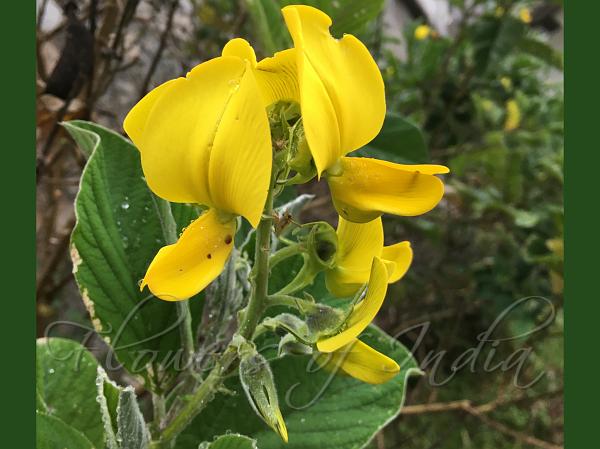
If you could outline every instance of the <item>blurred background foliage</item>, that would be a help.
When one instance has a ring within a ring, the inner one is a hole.
[[[405,412],[377,435],[371,448],[561,448],[563,439],[562,377],[563,373],[563,164],[562,1],[463,0],[393,0],[301,1],[277,0],[66,1],[38,0],[38,144],[37,148],[38,332],[81,339],[89,322],[72,278],[67,246],[73,222],[72,205],[84,159],[57,123],[72,118],[91,119],[121,132],[124,114],[144,93],[165,80],[180,75],[198,63],[218,55],[226,41],[238,35],[252,41],[260,58],[291,45],[279,9],[289,3],[305,3],[321,8],[333,18],[332,34],[354,33],[370,48],[382,71],[386,85],[388,116],[381,135],[356,154],[409,163],[448,164],[445,199],[435,210],[420,218],[385,217],[386,243],[410,239],[415,253],[414,265],[402,281],[392,286],[378,324],[414,351],[426,374],[410,385]],[[317,196],[301,215],[304,221],[325,217],[335,225],[336,216],[323,183],[310,183],[299,190]],[[99,355],[104,349],[99,338],[85,342]],[[482,333],[494,326],[490,341],[482,341]]]

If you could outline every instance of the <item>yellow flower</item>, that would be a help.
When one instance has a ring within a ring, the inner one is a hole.
[[[504,89],[508,91],[509,90],[512,88],[512,79],[506,76],[502,76],[504,77],[501,77],[500,82],[504,88]]]
[[[380,258],[384,263],[389,273],[387,283],[394,283],[401,279],[407,271],[412,261],[412,250],[408,241],[401,242],[388,246],[384,246],[384,236],[382,223],[379,217],[370,222],[362,224],[350,222],[340,217],[337,229],[338,243],[335,258],[334,268],[326,271],[326,282],[328,290],[337,296],[342,297],[352,296],[359,290],[361,286],[369,281],[373,258]]]
[[[498,17],[498,18],[503,16],[505,12],[505,8],[501,6],[497,6],[499,7],[496,7],[494,15],[496,16],[494,17]]]
[[[414,35],[415,39],[419,40],[423,40],[427,38],[431,35],[431,28],[427,25],[420,25],[418,26],[417,26],[414,32]]]
[[[195,203],[207,205],[210,209],[185,229],[178,242],[162,248],[151,264],[141,285],[149,287],[153,294],[164,300],[179,300],[189,298],[206,287],[221,272],[233,246],[233,238],[236,228],[235,216],[243,216],[255,227],[259,222],[269,187],[272,155],[270,131],[262,93],[253,65],[246,59],[229,55],[224,50],[224,55],[201,64],[190,71],[186,77],[169,81],[155,88],[134,106],[125,119],[124,128],[140,152],[142,167],[149,187],[160,197],[172,202]]]
[[[518,104],[515,99],[511,99],[506,102],[506,120],[503,128],[507,131],[511,131],[518,128],[520,124],[521,118],[521,112]]]
[[[316,345],[320,353],[317,359],[318,363],[330,370],[340,370],[345,373],[364,382],[378,384],[386,382],[399,373],[400,367],[395,361],[365,344],[357,338],[373,320],[383,303],[387,291],[388,273],[384,262],[376,256],[372,262],[369,283],[364,299],[355,305],[346,322],[343,330],[335,335],[319,340]]]
[[[519,17],[521,21],[527,24],[528,24],[532,22],[532,16],[530,10],[527,8],[521,8],[519,12]]]
[[[433,165],[400,165],[368,158],[347,158],[346,154],[367,144],[380,132],[386,113],[384,85],[380,71],[366,47],[353,35],[346,35],[341,39],[334,39],[328,31],[332,21],[325,13],[308,6],[286,6],[282,11],[294,43],[296,71],[292,72],[291,58],[287,60],[286,73],[297,73],[297,81],[294,85],[298,90],[304,130],[319,178],[324,172],[330,186],[336,209],[345,219],[356,222],[367,222],[387,213],[402,215],[419,215],[432,209],[440,200],[443,194],[443,184],[435,175],[449,172],[446,167]]]

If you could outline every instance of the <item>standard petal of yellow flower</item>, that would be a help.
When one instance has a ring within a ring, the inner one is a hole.
[[[226,57],[229,56],[240,58],[249,61],[252,68],[254,68],[257,66],[257,62],[256,55],[254,50],[251,46],[245,39],[240,38],[236,38],[229,41],[224,47],[222,51],[222,56]]]
[[[326,271],[326,282],[328,290],[338,297],[351,296],[364,284],[368,282],[373,258],[380,256],[384,238],[381,220],[377,219],[365,224],[352,223],[340,217],[337,229],[338,245],[336,252],[335,268]]]
[[[339,214],[347,220],[360,223],[366,223],[386,213],[405,216],[413,216],[422,214],[427,212],[437,205],[443,196],[444,188],[442,181],[434,175],[448,173],[448,168],[440,165],[404,165],[368,158],[343,157],[340,162],[341,176],[328,176],[327,180],[330,188],[334,204]]]
[[[258,63],[255,75],[266,107],[278,101],[287,101],[300,103],[300,98],[296,59],[296,51],[294,48],[275,53],[273,57],[265,58]]]
[[[380,218],[364,224],[359,224],[347,221],[340,216],[337,228],[338,246],[336,253],[336,264],[352,270],[370,270],[373,258],[380,256],[384,241],[383,226]]]
[[[222,115],[215,137],[209,163],[208,177],[212,201],[218,209],[244,216],[254,228],[258,226],[270,185],[272,153],[270,132],[267,114],[260,97],[254,75],[247,62],[248,67],[238,84],[231,88],[235,91]]]
[[[506,102],[506,120],[503,128],[507,131],[511,131],[518,128],[520,124],[521,120],[521,112],[518,103],[513,99],[511,99]]]
[[[138,149],[140,148],[149,117],[158,99],[177,83],[179,82],[177,78],[166,82],[158,86],[143,97],[128,114],[124,120],[123,127],[127,134]]]
[[[322,354],[317,357],[317,362],[326,369],[333,372],[339,370],[344,373],[361,381],[371,384],[381,384],[390,380],[400,372],[400,366],[392,359],[377,351],[361,341],[357,339],[329,354]]]
[[[346,35],[339,40],[332,37],[329,31],[332,21],[326,14],[312,7],[306,6],[286,6],[282,11],[296,49],[297,67],[304,129],[319,176],[325,170],[333,166],[340,157],[368,143],[378,134],[384,121],[386,106],[383,80],[377,65],[366,47],[352,35]]]
[[[372,266],[367,291],[363,300],[355,305],[347,320],[346,327],[343,331],[333,336],[324,339],[317,342],[317,349],[321,352],[332,352],[347,344],[353,340],[372,322],[384,301],[387,290],[388,273],[384,263],[377,257],[372,260]]]
[[[421,25],[417,26],[414,32],[414,35],[415,39],[419,40],[423,40],[427,38],[431,33],[431,29],[429,26],[425,25]]]
[[[384,247],[381,253],[381,257],[385,263],[386,261],[393,262],[393,270],[390,270],[388,265],[388,277],[389,275],[388,283],[392,283],[396,282],[402,278],[408,270],[413,258],[413,253],[409,241],[404,241],[396,244]]]
[[[152,91],[131,110],[124,123],[125,129],[141,152],[142,167],[149,186],[157,195],[174,202],[190,202],[209,205],[225,212],[244,216],[255,226],[258,221],[266,198],[271,166],[271,147],[268,120],[251,67],[251,63],[236,56],[225,56],[208,61],[196,67],[183,78],[170,81]],[[218,176],[210,175],[217,170]]]
[[[258,84],[265,108],[278,101],[293,101],[299,103],[300,101],[296,63],[296,56],[294,48],[275,53],[274,57],[269,57],[262,60],[257,64],[254,50],[246,40],[240,38],[236,38],[228,42],[223,49],[222,56],[232,56],[247,60],[249,61],[254,71],[254,75]]]
[[[218,213],[213,209],[209,209],[186,228],[176,243],[161,248],[150,265],[141,284],[141,289],[147,286],[154,295],[163,300],[172,301],[187,299],[193,296],[202,290],[220,274],[233,247],[233,238],[236,228],[235,219],[225,223],[219,221]]]

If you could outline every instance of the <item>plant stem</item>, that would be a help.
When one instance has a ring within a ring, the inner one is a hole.
[[[273,197],[271,188],[268,194],[264,210],[263,216],[256,230],[255,261],[252,274],[253,278],[253,291],[251,296],[238,332],[242,336],[247,339],[251,339],[260,318],[266,306],[268,294],[269,262],[270,252],[272,218],[273,212]]]
[[[180,320],[179,325],[180,336],[184,352],[183,359],[184,366],[188,372],[194,372],[193,362],[194,352],[194,341],[192,329],[192,324],[191,313],[188,299],[176,302],[178,318]]]
[[[268,307],[277,306],[287,306],[298,310],[302,310],[307,309],[314,306],[314,302],[304,299],[289,295],[274,294],[269,296],[267,304]]]
[[[169,447],[168,443],[178,436],[187,426],[191,421],[213,398],[220,385],[223,381],[224,376],[232,362],[237,358],[236,349],[229,347],[222,355],[209,374],[195,392],[190,395],[184,407],[181,411],[162,432],[161,439],[152,446],[156,448],[163,447]]]
[[[269,261],[270,265],[270,269],[271,269],[278,264],[284,260],[299,254],[302,250],[300,245],[296,243],[292,244],[293,245],[286,246],[278,250],[271,256]]]

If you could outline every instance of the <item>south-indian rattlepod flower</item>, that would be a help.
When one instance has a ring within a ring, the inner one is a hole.
[[[196,203],[208,206],[208,210],[186,228],[176,243],[163,247],[152,261],[140,287],[148,286],[154,295],[165,300],[179,300],[189,298],[203,289],[221,272],[232,249],[237,216],[243,216],[255,227],[259,222],[269,189],[272,159],[271,139],[267,114],[254,68],[248,59],[227,54],[226,48],[221,56],[196,66],[185,77],[169,81],[155,88],[134,106],[125,119],[124,128],[140,152],[143,171],[150,189],[159,196],[171,202]]]
[[[369,283],[372,262],[374,258],[380,258],[384,263],[389,273],[387,283],[394,283],[401,279],[407,271],[412,261],[413,253],[409,242],[405,241],[384,247],[384,236],[381,218],[379,217],[367,223],[353,223],[340,216],[337,228],[337,246],[333,268],[326,271],[325,276],[327,288],[330,292],[339,297],[346,297],[354,295],[364,284]]]
[[[449,172],[446,167],[437,165],[403,165],[369,158],[345,157],[348,153],[369,143],[381,129],[386,111],[384,84],[379,68],[366,47],[353,35],[344,35],[342,39],[334,39],[329,32],[332,21],[325,13],[308,6],[287,6],[281,11],[293,40],[295,53],[294,58],[299,100],[305,134],[318,176],[325,175],[338,213],[346,219],[355,222],[368,222],[386,213],[409,216],[419,215],[432,209],[443,198],[443,183],[435,175]]]
[[[354,305],[341,331],[332,336],[318,340],[316,346],[319,353],[316,360],[321,365],[330,370],[338,370],[364,382],[378,384],[386,382],[398,374],[400,370],[399,365],[392,359],[377,351],[358,339],[358,337],[374,319],[382,305],[386,294],[388,281],[388,272],[384,263],[378,256],[372,260],[368,284],[364,299]]]

